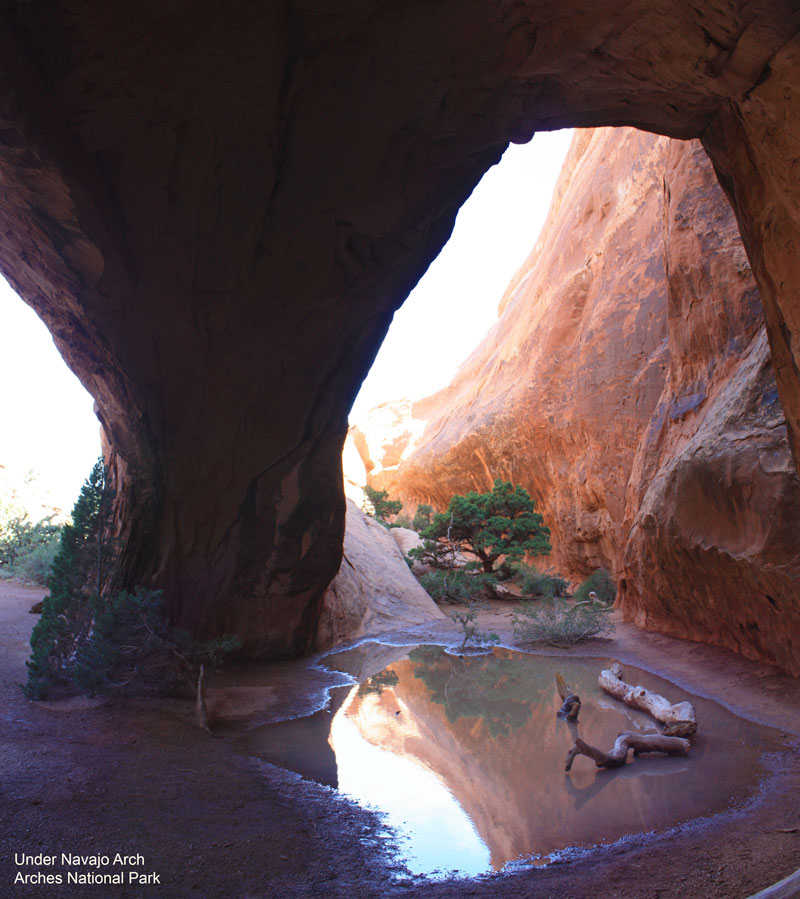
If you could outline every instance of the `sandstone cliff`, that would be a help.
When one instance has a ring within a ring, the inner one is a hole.
[[[721,644],[800,672],[800,648],[791,644],[800,622],[800,541],[796,529],[800,483],[794,470],[769,358],[758,292],[730,209],[699,143],[679,142],[626,129],[581,132],[570,150],[542,236],[503,296],[498,322],[446,390],[412,407],[410,414],[425,423],[424,433],[399,466],[373,463],[382,458],[364,433],[356,437],[371,450],[363,456],[375,482],[408,503],[426,501],[443,508],[452,493],[488,488],[497,475],[527,486],[552,530],[552,566],[576,579],[603,565],[620,577],[620,604],[625,614],[646,625]]]

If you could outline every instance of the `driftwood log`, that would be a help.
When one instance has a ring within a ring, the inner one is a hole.
[[[558,691],[563,703],[557,714],[558,717],[571,722],[577,721],[578,715],[581,705],[581,701],[578,695],[572,692],[559,671],[556,675],[556,679]]]
[[[575,757],[581,755],[591,758],[599,768],[617,768],[626,764],[628,753],[632,748],[635,756],[645,753],[658,752],[670,755],[687,755],[691,745],[688,740],[678,737],[655,734],[642,734],[631,732],[623,732],[617,736],[614,746],[609,752],[605,752],[590,745],[580,738],[576,739],[565,760],[565,771],[570,771]]]
[[[696,711],[689,701],[672,704],[662,696],[652,692],[641,686],[633,686],[623,681],[623,668],[615,662],[610,669],[603,670],[598,678],[598,682],[602,689],[631,707],[647,712],[663,725],[663,735],[678,737],[687,737],[695,733],[697,729]]]

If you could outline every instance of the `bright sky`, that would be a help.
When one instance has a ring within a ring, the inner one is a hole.
[[[487,172],[458,214],[452,236],[399,311],[352,409],[350,419],[354,423],[375,405],[400,398],[419,399],[447,386],[456,370],[496,321],[498,304],[513,275],[532,250],[547,215],[555,183],[572,137],[572,130],[539,133],[526,145],[510,145],[500,162]]]
[[[401,837],[403,860],[413,873],[430,874],[438,869],[444,872],[457,870],[469,876],[475,876],[490,869],[490,853],[466,813],[444,783],[433,773],[412,757],[405,757],[372,745],[362,736],[357,727],[347,716],[347,710],[357,694],[358,687],[354,687],[346,701],[332,721],[329,740],[336,756],[338,790],[363,805],[375,807],[385,814],[388,822]]]
[[[510,279],[531,250],[545,219],[555,182],[572,136],[571,131],[537,134],[528,145],[511,145],[500,163],[486,174],[459,214],[452,237],[396,316],[389,334],[353,408],[352,421],[376,404],[404,397],[421,398],[443,387],[496,319],[497,306]],[[3,413],[0,431],[0,465],[21,476],[31,468],[39,472],[39,487],[52,494],[55,504],[69,512],[100,451],[99,424],[92,410],[93,400],[64,363],[43,323],[0,277],[0,407]]]
[[[83,483],[100,453],[99,423],[93,412],[93,400],[66,365],[53,343],[50,333],[32,309],[23,302],[0,276],[0,406],[2,413],[0,432],[0,465],[6,466],[11,480],[33,468],[39,475],[37,486],[52,496],[53,502],[65,512],[70,512]]]

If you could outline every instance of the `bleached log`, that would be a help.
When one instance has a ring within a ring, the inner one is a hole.
[[[670,736],[686,737],[695,733],[697,729],[696,711],[689,701],[672,704],[660,694],[654,693],[641,686],[632,686],[623,680],[623,668],[615,662],[610,669],[603,670],[598,678],[598,682],[602,689],[631,707],[647,712],[663,725],[663,734]]]
[[[691,745],[688,740],[678,737],[655,734],[643,734],[631,732],[623,732],[617,736],[614,746],[608,753],[588,744],[580,738],[576,739],[565,760],[565,771],[569,771],[577,754],[592,758],[598,768],[617,768],[626,764],[628,752],[632,749],[635,756],[645,753],[656,752],[672,755],[687,755]]]

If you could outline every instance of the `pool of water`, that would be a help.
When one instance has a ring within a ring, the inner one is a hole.
[[[597,675],[611,660],[537,656],[499,648],[486,655],[457,657],[436,646],[396,647],[367,644],[326,658],[327,666],[354,675],[359,684],[334,690],[329,708],[312,716],[262,727],[241,738],[240,749],[330,786],[361,803],[381,810],[399,835],[404,862],[413,873],[456,871],[470,875],[501,868],[513,859],[543,859],[556,850],[613,841],[626,834],[651,831],[725,810],[755,792],[762,770],[761,755],[776,744],[774,732],[745,721],[715,703],[686,693],[671,683],[633,667],[625,667],[625,679],[666,695],[673,703],[688,698],[698,710],[698,733],[687,758],[641,757],[614,771],[598,770],[590,759],[579,756],[566,774],[563,760],[576,735],[607,751],[620,731],[656,732],[654,720],[606,695],[597,685]],[[577,727],[555,718],[561,701],[555,684],[558,671],[583,701]]]

